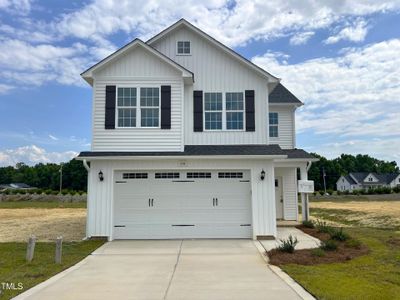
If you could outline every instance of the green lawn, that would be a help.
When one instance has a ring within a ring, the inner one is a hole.
[[[86,208],[86,202],[63,202],[55,201],[50,202],[28,201],[11,201],[7,202],[0,202],[0,209],[3,208]]]
[[[25,291],[61,271],[75,264],[91,253],[97,248],[105,242],[97,240],[94,241],[70,242],[63,244],[63,249],[62,264],[58,265],[54,263],[55,243],[45,243],[41,242],[36,244],[35,251],[35,255],[33,260],[30,264],[25,261],[26,247],[26,243],[0,243],[0,292],[1,290],[0,299],[9,299],[15,296],[19,293]],[[24,290],[18,291],[2,290],[1,282],[15,283],[14,284],[22,283]]]
[[[351,235],[366,244],[370,250],[370,254],[343,263],[327,264],[323,264],[311,266],[295,265],[286,265],[281,268],[319,299],[400,299],[400,231],[377,229],[352,227],[346,229]]]

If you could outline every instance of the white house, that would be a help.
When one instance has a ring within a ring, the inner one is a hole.
[[[307,179],[307,167],[316,159],[303,150],[296,149],[295,124],[295,110],[303,104],[281,84],[279,79],[244,58],[183,19],[145,42],[136,39],[82,73],[82,77],[93,87],[93,131],[91,151],[80,153],[79,157],[88,169],[88,198],[87,237],[105,236],[111,239],[225,238],[263,238],[276,236],[277,219],[298,220],[297,170],[300,169],[301,179]]]
[[[341,176],[336,183],[337,187],[337,191],[351,191],[363,189],[377,188],[382,187],[388,187],[393,188],[400,185],[400,174],[396,173],[383,173],[385,174],[362,172],[352,172],[345,176]]]

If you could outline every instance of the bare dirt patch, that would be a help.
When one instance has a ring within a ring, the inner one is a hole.
[[[346,242],[337,242],[338,248],[334,251],[324,251],[324,256],[315,256],[315,249],[307,249],[297,250],[293,253],[282,252],[276,249],[267,252],[270,264],[281,266],[287,264],[312,265],[327,263],[334,263],[348,261],[355,258],[369,253],[369,248],[362,244],[356,247],[349,246]],[[329,235],[325,233],[321,233],[314,229],[307,228],[303,226],[298,226],[297,228],[312,236],[316,237],[322,241],[326,241],[329,239]]]
[[[360,226],[383,227],[400,227],[400,201],[371,201],[365,202],[352,201],[350,202],[311,202],[310,205],[311,208],[327,210],[325,211],[330,214],[335,214],[334,210],[338,210],[338,217],[344,217],[351,223],[353,222]],[[351,212],[351,214],[343,214],[344,211]],[[334,219],[334,215],[332,215],[332,219]]]
[[[0,209],[0,242],[9,242],[26,241],[31,234],[35,235],[39,241],[48,241],[53,240],[58,236],[62,235],[65,241],[72,241],[81,240],[85,235],[86,209],[82,208],[53,208],[49,209],[41,208],[21,208],[19,209]]]

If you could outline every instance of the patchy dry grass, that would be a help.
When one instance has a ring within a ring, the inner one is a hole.
[[[376,201],[362,202],[353,201],[349,202],[310,202],[311,214],[314,218],[321,218],[337,224],[343,224],[349,226],[355,226],[368,227],[381,228],[396,229],[400,228],[400,201],[397,202],[393,201]]]
[[[62,235],[65,241],[75,241],[80,240],[85,236],[86,208],[20,208],[16,209],[6,208],[0,209],[0,242],[17,242],[26,241],[31,234],[35,235],[39,241],[49,241],[53,240],[58,236]]]

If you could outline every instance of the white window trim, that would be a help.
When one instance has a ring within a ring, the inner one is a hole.
[[[146,84],[142,84],[138,85],[126,84],[128,85],[117,85],[116,87],[115,108],[116,106],[115,113],[115,128],[118,129],[124,130],[125,129],[161,129],[161,85]],[[140,93],[140,88],[158,88],[159,92],[159,117],[159,125],[156,127],[147,127],[141,126],[141,116]],[[119,107],[118,104],[118,88],[136,88],[136,127],[128,127],[118,126],[118,108],[134,108],[132,107]]]
[[[190,40],[178,40],[176,43],[176,55],[179,56],[191,56],[192,54],[191,49],[192,51],[192,45]],[[178,42],[189,42],[189,53],[178,53]]]
[[[226,92],[216,91],[205,91],[207,92],[203,92],[203,131],[210,132],[245,132],[246,130],[246,125],[245,104],[245,92],[243,91],[230,91]],[[221,93],[222,95],[222,110],[214,111],[210,111],[205,109],[205,94],[207,93]],[[243,110],[226,110],[226,93],[242,93],[243,95]],[[220,129],[206,129],[205,118],[205,116],[206,112],[221,112],[222,114],[222,128]],[[226,120],[227,120],[226,115],[227,112],[242,112],[243,114],[243,128],[241,129],[227,129],[227,125]]]
[[[279,128],[279,113],[275,111],[269,111],[268,114],[268,137],[271,139],[279,139],[280,135]],[[276,113],[278,117],[278,124],[270,124],[270,120],[269,115],[271,113]],[[275,137],[271,137],[270,134],[270,127],[272,126],[277,127],[277,136]]]

